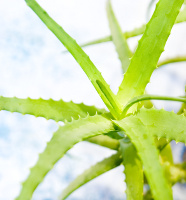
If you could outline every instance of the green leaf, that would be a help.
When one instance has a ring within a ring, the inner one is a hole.
[[[177,142],[181,142],[186,143],[186,117],[182,115],[178,115],[173,112],[169,112],[162,109],[163,110],[149,109],[142,109],[138,112],[137,112],[135,116],[132,116],[132,115],[126,118],[130,118],[134,117],[140,119],[145,126],[148,127],[149,131],[152,134],[150,135],[156,136],[160,138],[165,138],[169,141],[174,140]]]
[[[184,7],[180,12],[176,20],[176,24],[177,23],[185,22],[186,20],[186,6],[184,6]]]
[[[173,158],[171,146],[170,144],[167,144],[162,150],[160,153],[160,156],[162,163],[168,162],[172,164],[173,164]]]
[[[165,65],[179,62],[185,62],[186,60],[186,56],[177,56],[175,57],[166,59],[160,62],[158,62],[157,68],[158,68]]]
[[[120,60],[122,64],[123,73],[125,73],[126,72],[128,67],[130,63],[130,57],[132,57],[132,54],[130,50],[126,40],[124,36],[123,35],[122,31],[116,18],[113,11],[110,0],[108,0],[107,3],[107,14],[109,22],[112,38],[114,44]]]
[[[186,104],[186,98],[182,97],[181,98],[179,97],[172,97],[164,96],[152,95],[146,94],[144,95],[138,96],[131,99],[125,106],[121,115],[121,118],[123,118],[126,114],[129,109],[132,105],[141,101],[148,100],[163,100],[172,101],[185,102]]]
[[[92,137],[86,140],[89,142],[94,143],[101,146],[109,148],[114,150],[118,150],[119,146],[119,144],[118,140],[110,138],[109,136],[105,135],[101,135],[93,137]]]
[[[143,170],[141,161],[138,156],[137,153],[137,152],[134,146],[130,141],[131,140],[125,141],[127,140],[120,140],[120,146],[122,154],[123,160],[124,169],[126,186],[127,186],[126,190],[127,198],[129,200],[142,200],[143,198]]]
[[[0,110],[4,110],[12,112],[17,112],[23,114],[28,114],[33,115],[37,117],[43,117],[47,119],[52,119],[56,121],[72,121],[72,117],[73,119],[77,119],[80,117],[84,118],[88,115],[92,116],[96,114],[101,114],[105,112],[107,112],[103,109],[97,109],[96,107],[92,106],[87,106],[82,103],[81,104],[77,104],[72,102],[64,102],[63,100],[55,101],[51,99],[47,100],[41,99],[29,99],[31,98],[24,99],[20,99],[15,97],[11,98],[5,97],[0,96]]]
[[[122,120],[124,121],[126,120],[125,124],[126,123],[131,125],[133,124],[128,123],[128,121],[138,120],[145,126],[148,131],[148,133],[159,138],[166,138],[168,141],[175,140],[178,142],[182,142],[186,143],[186,119],[183,115],[178,115],[172,112],[168,112],[164,110],[146,109],[141,109],[140,111],[135,114],[137,115],[131,115]],[[167,178],[170,173],[171,173],[171,177],[169,176],[169,179],[173,182],[178,179],[180,180],[185,177],[183,171],[179,171],[178,169],[171,167],[172,172],[168,173]],[[166,161],[170,162],[168,163],[173,163],[172,156],[170,152],[170,146],[166,146],[161,152],[162,161],[167,163]],[[140,126],[137,128],[141,130]],[[145,142],[143,142],[144,147],[145,146]]]
[[[95,66],[87,55],[82,49],[76,42],[73,38],[68,35],[61,26],[60,26],[48,15],[46,11],[41,8],[39,4],[34,0],[26,0],[26,2],[30,8],[34,11],[43,22],[54,34],[59,40],[67,49],[72,55],[79,64],[95,88],[105,104],[114,116],[115,115],[116,115],[114,110],[105,96],[102,92],[96,81],[97,80],[99,80],[104,86],[110,94],[115,101],[117,101],[115,96],[97,68]]]
[[[157,65],[160,56],[164,49],[164,47],[175,21],[181,7],[183,3],[183,0],[160,0],[157,4],[156,8],[153,15],[151,19],[147,25],[144,33],[142,37],[139,42],[138,46],[134,55],[131,60],[129,67],[119,88],[118,94],[117,95],[118,99],[123,106],[132,98],[139,95],[143,94],[146,86],[150,79],[152,73],[155,69]]]
[[[153,195],[155,200],[165,200],[165,199],[169,200],[173,199],[170,185],[169,185],[167,179],[166,181],[165,175],[163,169],[160,164],[159,159],[158,151],[155,144],[154,139],[155,138],[151,135],[146,126],[139,118],[135,117],[127,117],[120,121],[114,121],[115,124],[119,126],[122,130],[124,130],[136,148],[137,151],[142,161],[144,167],[144,171],[151,189]]]
[[[120,165],[122,161],[120,153],[117,153],[108,158],[104,159],[103,161],[99,162],[85,171],[80,175],[73,181],[69,184],[67,188],[65,188],[61,195],[59,199],[64,199],[69,196],[72,192],[79,188],[83,185],[97,177],[106,172],[107,172],[112,169]]]
[[[112,97],[114,96],[111,96],[109,92],[105,86],[98,80],[96,80],[96,82],[100,88],[102,92],[109,102],[112,107],[112,113],[113,113],[115,118],[117,119],[121,113],[122,109],[119,107],[118,106],[118,102],[116,101],[117,100]]]
[[[157,148],[157,150],[158,148],[160,152],[165,148],[168,143],[166,139],[164,138],[159,138],[155,137],[155,141]]]
[[[112,131],[106,134],[108,136],[113,139],[119,140],[125,138],[126,136],[124,132],[122,131],[116,130],[118,131]]]
[[[141,27],[137,28],[134,29],[134,30],[123,33],[123,35],[126,39],[137,36],[143,34],[143,33],[145,30],[146,25],[142,25]],[[81,47],[85,47],[88,46],[102,43],[112,41],[112,36],[108,36],[103,38],[102,38],[89,42],[86,43],[81,45]]]
[[[52,169],[54,165],[60,158],[64,156],[65,153],[77,143],[90,137],[106,133],[110,131],[114,130],[113,123],[105,117],[100,115],[97,115],[92,117],[88,117],[85,119],[80,119],[67,124],[64,126],[59,128],[54,134],[51,140],[48,142],[44,152],[39,155],[39,158],[35,166],[31,168],[30,173],[28,177],[24,183],[23,182],[22,189],[20,195],[15,200],[20,200],[31,199],[32,195],[34,191],[37,187],[43,180],[47,173]]]
[[[146,24],[145,24],[141,26],[137,28],[136,28],[131,31],[124,32],[123,35],[126,39],[133,37],[139,36],[139,35],[143,34],[146,28]],[[89,42],[82,44],[81,47],[85,47],[88,46],[102,43],[112,41],[112,36],[107,36],[103,38],[102,38]],[[176,22],[175,20],[175,24],[185,22],[186,20],[186,7],[184,7],[183,10],[181,10],[177,17]]]

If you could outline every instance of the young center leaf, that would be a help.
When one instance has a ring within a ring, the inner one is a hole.
[[[78,119],[79,117],[84,118],[88,115],[93,116],[97,114],[102,114],[107,111],[103,109],[97,109],[96,107],[92,106],[87,106],[82,103],[81,104],[77,104],[72,102],[65,102],[61,99],[62,100],[56,101],[51,99],[47,100],[41,99],[30,99],[32,98],[22,99],[14,97],[11,98],[5,97],[0,96],[0,110],[4,110],[12,112],[17,112],[23,114],[27,114],[32,115],[38,117],[43,117],[47,119],[52,119],[58,122],[59,121],[72,121],[72,119]]]
[[[68,35],[63,28],[56,23],[38,3],[34,0],[25,0],[28,5],[38,16],[43,22],[54,34],[59,40],[67,49],[75,59],[81,67],[95,88],[105,104],[114,116],[116,116],[117,115],[115,111],[110,104],[106,97],[102,92],[102,91],[96,81],[98,81],[97,80],[103,84],[107,91],[117,103],[117,100],[114,94],[111,90],[109,86],[104,79],[99,71],[95,66],[88,56],[76,42],[73,38]]]
[[[120,165],[122,161],[120,152],[118,153],[113,155],[108,158],[107,158],[102,161],[97,163],[88,169],[86,170],[73,181],[70,183],[68,187],[64,189],[64,190],[60,196],[59,199],[63,200],[64,199],[65,199],[74,191],[79,188],[83,185],[97,177],[110,170],[114,168],[115,168]]]
[[[40,154],[37,162],[35,166],[31,168],[30,173],[27,179],[22,185],[22,189],[19,195],[15,200],[20,200],[31,199],[34,191],[37,187],[43,180],[47,173],[52,169],[54,165],[60,158],[64,156],[65,153],[77,143],[90,137],[106,133],[114,130],[113,123],[105,117],[100,115],[95,116],[91,117],[90,116],[86,118],[77,120],[78,121],[73,121],[58,129],[54,134],[52,138],[48,143],[43,153]]]
[[[147,25],[144,33],[142,37],[139,42],[138,46],[135,53],[132,58],[129,66],[127,71],[124,76],[124,78],[121,84],[117,95],[118,99],[123,106],[132,98],[139,95],[143,94],[146,86],[150,79],[152,73],[155,69],[157,65],[160,56],[164,49],[165,44],[171,31],[173,25],[174,25],[176,18],[183,3],[183,0],[171,0],[173,1],[165,0],[160,0],[157,4],[156,8],[151,19]]]

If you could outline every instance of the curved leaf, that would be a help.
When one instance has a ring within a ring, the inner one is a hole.
[[[64,199],[69,196],[72,192],[79,188],[83,185],[90,181],[106,172],[107,172],[112,169],[120,165],[122,161],[120,152],[116,154],[112,155],[111,157],[107,158],[100,162],[96,163],[96,164],[85,171],[80,175],[73,181],[69,184],[67,188],[65,188],[61,195],[59,199]]]
[[[181,97],[177,97],[161,96],[155,95],[143,94],[145,95],[137,96],[135,97],[130,100],[125,106],[121,115],[121,118],[123,118],[126,114],[130,107],[134,104],[141,101],[148,100],[163,100],[172,101],[185,102],[186,104],[186,98]]]
[[[164,49],[164,47],[175,21],[181,7],[183,3],[183,0],[160,0],[157,4],[156,8],[153,15],[150,20],[146,27],[146,29],[142,37],[139,42],[138,46],[134,55],[131,60],[130,64],[127,71],[124,76],[124,78],[121,84],[117,95],[118,99],[123,106],[132,98],[143,94],[146,86],[150,79],[152,73],[155,69],[157,65],[160,56]]]
[[[110,0],[108,0],[107,3],[107,14],[109,22],[112,38],[114,44],[120,60],[122,64],[123,73],[125,73],[130,63],[130,57],[132,57],[132,54],[130,50],[126,40],[124,36],[123,35],[122,31],[117,20],[115,16],[111,5]]]
[[[166,59],[160,62],[159,61],[157,66],[158,68],[165,65],[173,63],[181,62],[185,62],[186,60],[186,56],[177,56],[175,57]]]
[[[38,16],[43,22],[54,34],[67,49],[75,59],[81,67],[86,74],[89,79],[92,83],[95,88],[105,104],[106,105],[113,115],[115,115],[115,111],[110,104],[106,97],[102,92],[99,86],[95,80],[99,80],[104,86],[115,101],[117,101],[117,100],[114,94],[111,90],[109,86],[104,79],[99,71],[92,62],[88,56],[76,42],[76,41],[67,34],[62,27],[57,24],[47,13],[35,0],[25,0],[27,4]]]
[[[101,114],[105,112],[107,112],[103,109],[97,109],[96,107],[92,106],[87,106],[82,103],[81,104],[77,104],[72,102],[64,102],[63,100],[55,101],[51,99],[47,100],[41,99],[29,99],[31,98],[24,99],[20,99],[15,97],[11,98],[1,96],[0,99],[0,110],[4,110],[12,112],[17,112],[23,114],[28,114],[33,115],[37,117],[43,117],[47,119],[52,119],[56,121],[72,121],[72,117],[73,119],[77,119],[80,117],[84,118],[88,115],[92,116],[96,114]]]
[[[27,179],[22,185],[22,189],[20,195],[15,199],[20,200],[31,199],[32,195],[34,191],[37,187],[43,180],[47,173],[52,169],[54,165],[60,158],[64,156],[65,153],[77,143],[88,138],[108,132],[114,130],[112,122],[105,117],[97,115],[92,117],[88,117],[85,119],[80,119],[67,124],[64,126],[59,128],[54,134],[51,140],[48,142],[44,152],[39,155],[39,158],[35,166],[31,168],[30,173]]]
[[[144,167],[144,171],[151,189],[153,195],[155,200],[165,200],[165,199],[169,200],[173,199],[170,185],[169,185],[164,173],[163,169],[160,164],[158,152],[154,140],[154,138],[150,133],[147,128],[139,118],[135,117],[127,117],[120,121],[114,121],[115,124],[119,126],[122,130],[126,131],[126,133],[131,140],[131,141],[134,145],[142,161]]]
[[[142,200],[143,198],[143,170],[141,161],[138,156],[137,153],[136,149],[129,139],[128,141],[120,140],[120,146],[122,154],[123,160],[124,169],[126,186],[127,186],[126,191],[127,199],[130,200]]]

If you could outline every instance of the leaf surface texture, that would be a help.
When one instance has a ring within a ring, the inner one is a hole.
[[[124,78],[121,84],[117,95],[118,99],[123,106],[132,98],[143,94],[146,86],[150,79],[152,73],[155,69],[157,65],[160,56],[164,49],[164,47],[173,26],[175,22],[176,18],[183,3],[183,0],[160,0],[157,4],[156,8],[151,19],[147,25],[144,33],[138,44],[136,51],[133,56],[127,71],[124,76]]]
[[[112,107],[106,97],[102,92],[102,91],[96,81],[99,80],[104,86],[115,101],[117,101],[115,96],[113,92],[111,90],[109,86],[104,79],[99,71],[93,63],[88,56],[77,43],[71,36],[66,33],[64,29],[55,22],[39,4],[34,0],[26,0],[26,1],[28,5],[38,16],[43,22],[54,34],[59,40],[66,48],[68,50],[78,63],[86,74],[89,79],[95,88],[105,104],[111,112],[115,113],[114,109]]]
[[[0,110],[4,110],[12,112],[17,112],[23,114],[28,114],[33,115],[37,117],[43,117],[47,119],[52,119],[58,122],[59,121],[72,121],[72,119],[78,119],[79,117],[84,118],[88,115],[92,116],[96,114],[101,114],[105,112],[107,112],[103,109],[97,109],[96,107],[92,106],[87,106],[82,103],[81,104],[77,104],[72,102],[64,102],[63,100],[55,101],[51,99],[47,100],[41,99],[32,99],[28,98],[26,99],[22,99],[14,97],[13,98],[3,97],[1,95],[0,100]]]
[[[47,173],[52,169],[54,165],[60,158],[64,156],[65,153],[77,143],[90,137],[106,133],[110,131],[114,130],[113,123],[105,117],[98,115],[92,117],[88,117],[85,119],[80,119],[67,124],[64,126],[59,128],[54,134],[52,138],[48,143],[43,153],[40,154],[37,162],[35,166],[31,168],[30,173],[27,179],[22,185],[22,189],[20,194],[17,200],[31,199],[32,195],[34,191],[37,187],[43,180]]]
[[[139,118],[135,117],[131,118],[129,117],[119,121],[114,121],[122,130],[126,131],[126,133],[136,148],[138,154],[142,161],[145,173],[153,195],[155,200],[163,200],[167,199],[169,200],[173,199],[170,185],[169,185],[168,181],[165,176],[162,166],[160,164],[158,152],[154,141],[154,137],[150,134],[147,128]]]

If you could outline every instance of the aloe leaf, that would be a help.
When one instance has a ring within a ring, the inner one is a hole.
[[[146,126],[142,121],[136,117],[127,117],[120,121],[114,121],[115,124],[119,126],[122,130],[126,131],[126,133],[131,140],[131,141],[134,145],[135,146],[139,156],[141,159],[144,167],[144,171],[151,189],[153,195],[155,200],[163,200],[167,199],[169,200],[173,199],[170,185],[169,185],[164,173],[163,169],[160,164],[158,152],[154,141],[154,137],[151,135]]]
[[[160,62],[158,62],[157,68],[158,68],[165,65],[173,63],[181,62],[185,62],[186,60],[186,56],[176,56],[178,57],[169,58],[164,60]]]
[[[25,0],[27,4],[38,16],[43,22],[54,34],[67,49],[72,55],[79,64],[89,79],[90,80],[100,96],[110,111],[116,115],[114,110],[103,93],[102,92],[96,81],[97,80],[99,80],[105,87],[115,101],[117,101],[114,94],[111,90],[109,86],[104,79],[99,71],[92,62],[88,56],[76,42],[76,41],[65,32],[63,28],[56,23],[38,3],[34,0]]]
[[[107,14],[109,22],[112,38],[114,44],[120,60],[122,64],[123,73],[125,73],[130,63],[130,57],[132,57],[132,54],[130,50],[126,40],[124,36],[123,35],[122,31],[116,18],[113,11],[110,0],[108,0],[107,3]]]
[[[111,106],[112,106],[111,113],[113,113],[114,117],[117,118],[118,118],[121,113],[121,109],[118,105],[118,101],[117,103],[116,99],[114,99],[112,95],[111,96],[109,92],[103,83],[98,80],[96,80],[96,82],[100,88],[102,92],[107,99]]]
[[[163,163],[163,166],[165,174],[170,183],[173,185],[177,183],[182,183],[182,184],[186,182],[186,164],[185,162],[180,164],[175,164],[175,165],[168,162],[164,162],[166,163]],[[153,199],[150,190],[149,190],[145,193],[144,198],[144,200],[151,200]]]
[[[129,38],[138,36],[144,33],[146,26],[146,24],[145,24],[141,26],[132,30],[133,31],[128,31],[123,33],[123,36],[127,39]],[[81,45],[81,47],[84,47],[97,44],[103,43],[107,42],[112,41],[112,36],[106,36],[106,37],[91,41],[92,42],[88,42]],[[186,7],[184,7],[183,10],[181,10],[177,17],[176,22],[175,20],[175,24],[181,23],[186,21]]]
[[[173,164],[173,158],[171,146],[172,145],[168,144],[165,146],[165,149],[164,147],[160,153],[160,155],[162,163],[168,162],[172,164]]]
[[[184,7],[180,12],[176,20],[176,24],[177,23],[185,22],[186,20],[186,6],[184,6]],[[184,2],[184,4],[185,4],[185,3]]]
[[[150,79],[152,73],[155,69],[157,65],[160,56],[164,49],[164,47],[175,21],[181,7],[183,3],[183,0],[171,0],[173,1],[165,0],[160,0],[157,4],[156,8],[153,15],[151,19],[147,25],[144,33],[142,37],[139,42],[138,46],[134,55],[131,60],[130,64],[127,71],[124,76],[124,78],[121,84],[117,95],[118,99],[123,106],[132,98],[139,95],[143,94],[146,86]],[[149,55],[154,55],[152,56]]]
[[[89,142],[105,147],[109,148],[113,150],[118,150],[119,146],[119,144],[118,140],[110,138],[109,136],[105,135],[101,135],[93,137],[92,137],[86,140]]]
[[[104,159],[103,161],[99,162],[91,167],[85,171],[80,175],[66,187],[60,196],[59,199],[64,199],[69,196],[72,192],[79,188],[83,185],[97,177],[106,172],[107,172],[112,169],[115,168],[120,165],[122,161],[120,153],[117,153],[108,158]]]
[[[128,102],[125,106],[121,115],[121,118],[123,118],[126,114],[129,109],[132,105],[141,101],[148,100],[161,100],[172,101],[185,102],[186,104],[186,98],[180,97],[182,98],[178,97],[172,97],[164,96],[152,95],[147,94],[143,95],[135,97]]]
[[[169,162],[165,162],[164,164],[163,162],[163,167],[165,174],[165,175],[171,184],[172,185],[176,184],[177,183],[182,183],[182,184],[186,182],[186,174],[185,163],[177,164],[176,165],[172,164]],[[144,200],[153,200],[152,195],[150,190],[149,190],[145,193],[144,197]]]
[[[138,28],[133,29],[135,30],[125,32],[124,34],[123,32],[123,35],[126,39],[137,36],[143,34],[143,33],[145,30],[146,25],[143,25]],[[97,44],[103,43],[107,42],[112,41],[112,36],[106,36],[106,37],[91,41],[92,42],[88,42],[81,45],[81,47],[84,47]]]
[[[33,115],[37,117],[43,117],[47,119],[52,119],[56,121],[72,121],[72,117],[73,119],[77,119],[80,117],[84,118],[88,115],[92,116],[96,114],[101,114],[105,112],[107,112],[103,109],[99,109],[95,108],[97,107],[84,105],[83,103],[77,104],[72,102],[65,102],[62,100],[56,101],[51,99],[47,100],[41,99],[33,99],[29,98],[25,99],[15,98],[17,97],[10,98],[1,96],[0,99],[0,110],[4,110],[12,112],[17,112],[23,114],[28,114]]]
[[[126,190],[127,199],[130,200],[142,200],[143,198],[143,170],[141,161],[139,158],[137,154],[137,152],[133,144],[129,141],[120,140],[120,146],[122,154],[123,160],[124,169],[126,186],[127,187]]]
[[[156,136],[160,138],[165,138],[169,141],[174,140],[177,142],[181,142],[186,143],[186,117],[182,115],[178,115],[173,112],[169,112],[162,109],[163,110],[149,109],[142,109],[134,116],[132,116],[132,115],[126,118],[130,118],[135,117],[141,120],[146,127],[148,127],[150,133],[154,136]]]
[[[44,152],[39,155],[39,158],[35,166],[31,168],[30,173],[27,179],[22,185],[22,189],[19,195],[16,199],[19,200],[31,199],[32,195],[34,191],[37,187],[43,180],[47,173],[52,169],[54,165],[60,158],[64,156],[65,153],[77,143],[90,137],[106,133],[114,130],[113,123],[105,117],[99,115],[91,117],[89,116],[85,119],[81,119],[68,123],[64,126],[59,128],[54,134],[51,140],[48,142]]]

